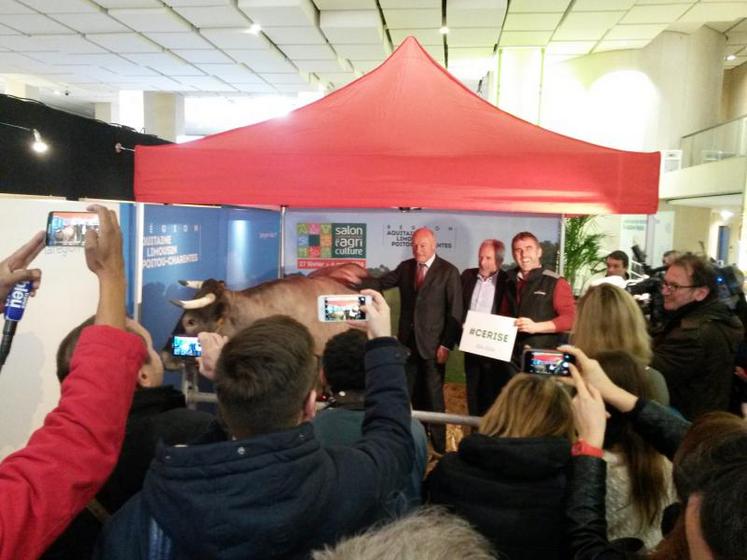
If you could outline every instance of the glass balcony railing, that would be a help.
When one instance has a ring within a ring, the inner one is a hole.
[[[682,168],[734,157],[747,155],[747,115],[735,119],[682,137],[681,143],[682,155]]]

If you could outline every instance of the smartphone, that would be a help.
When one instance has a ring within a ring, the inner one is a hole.
[[[363,321],[367,320],[366,313],[360,309],[362,305],[370,305],[372,297],[355,294],[346,294],[344,295],[323,295],[318,297],[318,320],[324,322],[339,322],[349,320],[358,320]]]
[[[175,335],[172,340],[171,349],[172,355],[176,357],[197,357],[201,356],[201,348],[197,337],[181,336]]]
[[[575,358],[570,354],[561,352],[556,350],[538,349],[527,349],[523,351],[522,372],[544,375],[559,376],[570,376],[568,364],[575,364]]]
[[[81,212],[53,211],[48,214],[46,233],[46,246],[83,246],[85,242],[85,234],[88,229],[93,229],[98,231],[99,227],[98,214],[94,212]]]

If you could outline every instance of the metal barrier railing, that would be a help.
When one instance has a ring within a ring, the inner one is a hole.
[[[413,410],[412,416],[424,423],[439,424],[447,424],[462,425],[478,427],[481,420],[480,417],[462,415],[427,411]],[[185,392],[187,403],[217,403],[217,396],[213,393],[200,392],[188,387]]]

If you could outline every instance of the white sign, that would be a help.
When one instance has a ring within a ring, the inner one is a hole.
[[[459,347],[462,351],[480,355],[499,360],[510,362],[518,329],[515,325],[516,318],[472,311],[468,311]]]

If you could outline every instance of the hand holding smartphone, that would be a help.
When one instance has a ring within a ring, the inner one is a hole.
[[[371,296],[355,294],[344,294],[342,295],[323,295],[318,297],[318,319],[322,322],[342,322],[350,320],[359,321],[363,321],[367,320],[366,314],[361,308],[362,305],[371,305]]]
[[[197,337],[182,336],[174,335],[172,341],[171,348],[171,352],[174,357],[179,357],[183,358],[192,357],[200,357],[202,354],[202,349]]]
[[[55,211],[49,213],[47,221],[46,234],[46,246],[65,246],[69,247],[84,246],[85,242],[85,234],[88,229],[92,229],[99,230],[99,218],[97,212],[77,212]]]
[[[522,362],[522,372],[534,374],[556,376],[571,376],[568,364],[576,364],[574,355],[556,350],[527,348],[523,353]]]

